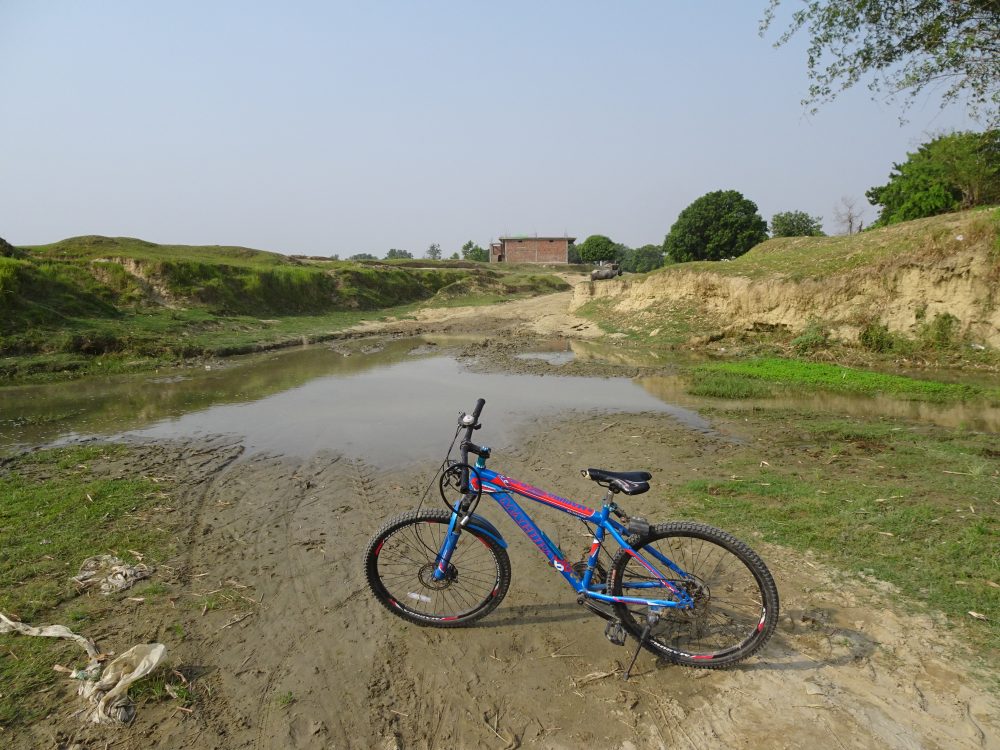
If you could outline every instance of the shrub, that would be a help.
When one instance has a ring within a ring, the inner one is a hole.
[[[799,354],[807,354],[817,350],[825,348],[829,346],[830,333],[827,327],[819,321],[811,321],[800,335],[792,340],[791,344]]]
[[[930,322],[925,322],[919,330],[918,337],[924,348],[935,350],[953,349],[957,342],[957,327],[960,320],[949,313],[937,313]]]
[[[884,324],[876,323],[868,323],[862,330],[859,335],[859,342],[863,348],[873,352],[882,353],[889,352],[896,348],[896,339]]]

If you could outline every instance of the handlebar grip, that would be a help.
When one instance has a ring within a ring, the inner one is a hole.
[[[485,404],[485,399],[479,398],[473,411],[473,417],[476,423],[480,415]]]

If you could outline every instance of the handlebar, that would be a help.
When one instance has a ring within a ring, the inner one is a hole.
[[[481,426],[478,422],[479,417],[485,405],[485,399],[479,397],[471,415],[465,415],[464,413],[460,419],[460,424],[466,427],[466,431],[465,437],[460,447],[461,451],[462,463],[465,465],[462,470],[461,483],[461,489],[468,496],[470,489],[469,483],[468,456],[471,447],[478,448],[475,444],[471,443],[471,439],[473,431]],[[473,451],[478,455],[480,451]]]

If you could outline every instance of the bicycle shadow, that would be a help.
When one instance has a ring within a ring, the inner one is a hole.
[[[880,642],[872,636],[857,629],[836,624],[837,609],[833,608],[790,609],[782,613],[778,626],[770,641],[756,658],[737,666],[736,670],[785,672],[815,670],[825,667],[848,666],[854,664],[862,664],[879,650]]]
[[[520,605],[501,609],[499,615],[495,614],[473,624],[472,627],[480,627],[484,628],[514,626],[526,626],[557,622],[566,623],[593,619],[596,623],[602,620],[575,603],[564,602],[558,603],[531,605]]]

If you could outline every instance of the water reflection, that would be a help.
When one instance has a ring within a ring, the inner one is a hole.
[[[946,427],[1000,432],[1000,409],[982,404],[939,405],[877,397],[822,393],[800,393],[763,400],[727,401],[698,398],[686,393],[684,380],[675,376],[644,377],[634,382],[627,379],[471,372],[446,353],[470,340],[437,335],[406,339],[345,341],[229,360],[220,368],[77,381],[73,383],[0,389],[0,452],[88,435],[132,434],[153,437],[191,437],[208,434],[233,434],[246,442],[250,450],[306,455],[324,449],[369,457],[384,451],[404,460],[435,457],[453,428],[455,414],[483,396],[489,400],[487,427],[480,439],[498,446],[509,442],[526,421],[540,421],[568,412],[651,412],[663,414],[668,426],[716,435],[711,424],[696,411],[706,405],[739,410],[770,408],[806,410],[864,417],[878,416],[930,422]],[[590,343],[561,341],[541,347],[543,354],[616,361],[618,355],[631,357],[629,364],[641,364],[642,354]]]
[[[666,404],[627,379],[563,377],[470,372],[452,357],[434,357],[400,362],[359,373],[328,375],[253,403],[219,405],[159,423],[131,434],[142,437],[169,438],[225,433],[239,436],[250,451],[308,456],[322,449],[377,461],[380,455],[395,462],[439,457],[454,431],[458,411],[471,408],[477,397],[486,397],[485,427],[477,439],[496,446],[509,445],[524,423],[544,421],[568,413],[660,412],[673,423],[703,432],[711,430],[709,423],[694,412]]]
[[[150,374],[87,379],[66,383],[0,389],[0,448],[44,443],[67,434],[82,433],[104,434],[132,429],[218,404],[252,402],[295,387],[321,376],[358,374],[421,354],[412,352],[418,347],[426,347],[425,356],[433,355],[445,340],[429,338],[418,340],[379,341],[377,347],[370,342],[346,341],[327,346],[313,346],[229,359],[222,367],[214,366],[204,370],[187,370],[166,375]]]
[[[849,395],[826,392],[803,392],[763,399],[725,400],[694,397],[686,392],[687,382],[676,376],[653,376],[637,379],[639,383],[650,393],[663,400],[696,408],[709,404],[727,410],[789,409],[863,417],[882,417],[926,422],[953,429],[967,429],[985,432],[1000,432],[1000,409],[981,402],[945,404],[901,400],[888,396]]]

